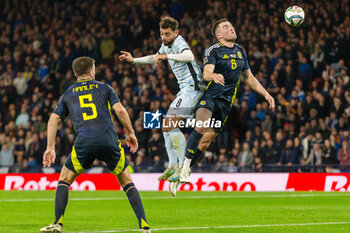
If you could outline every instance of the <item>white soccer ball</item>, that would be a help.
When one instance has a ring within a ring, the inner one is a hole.
[[[302,24],[304,20],[305,16],[304,10],[300,7],[295,5],[287,8],[284,15],[285,19],[285,20],[289,25],[294,26],[298,26]]]

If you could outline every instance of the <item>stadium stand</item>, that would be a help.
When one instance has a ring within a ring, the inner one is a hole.
[[[231,172],[332,172],[350,170],[350,80],[349,76],[350,58],[350,0],[337,0],[333,1],[315,0],[304,2],[302,6],[306,14],[306,20],[300,28],[292,28],[284,22],[283,12],[288,6],[286,1],[235,1],[211,0],[207,1],[145,0],[123,1],[107,0],[103,1],[81,0],[72,1],[26,0],[22,1],[2,0],[0,6],[0,172],[42,172],[42,156],[46,146],[46,123],[60,96],[75,80],[71,67],[72,60],[83,55],[96,59],[96,79],[112,86],[127,109],[135,128],[140,147],[136,154],[132,154],[125,148],[130,165],[135,172],[162,172],[167,157],[161,132],[157,130],[147,130],[143,128],[142,116],[144,111],[166,111],[174,98],[178,88],[176,79],[165,62],[158,66],[146,65],[133,66],[118,60],[120,50],[131,50],[135,57],[156,53],[161,45],[158,23],[161,16],[170,15],[179,20],[181,35],[186,39],[199,63],[205,48],[213,41],[210,31],[212,25],[217,19],[226,17],[235,25],[238,36],[237,42],[243,46],[247,52],[251,69],[261,83],[275,98],[277,105],[276,111],[270,111],[264,99],[242,84],[226,127],[213,143],[196,169],[200,171]],[[55,167],[58,172],[70,151],[75,138],[72,121],[68,119],[60,125],[56,140],[57,157]],[[125,132],[118,124],[116,128],[121,139]],[[104,166],[101,162],[95,160],[95,165]]]

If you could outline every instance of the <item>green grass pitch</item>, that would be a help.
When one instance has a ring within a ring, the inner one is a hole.
[[[140,192],[148,221],[154,232],[196,232],[201,233],[232,232],[276,233],[286,232],[297,233],[301,232],[314,233],[350,232],[350,193],[286,192],[263,193],[257,192],[179,192],[175,199],[166,192]],[[97,191],[93,192],[83,191],[71,191],[64,219],[64,232],[96,233],[101,232],[137,232],[137,220],[123,191]],[[27,232],[39,232],[40,228],[53,222],[54,216],[54,191],[0,191],[0,232],[16,233]]]

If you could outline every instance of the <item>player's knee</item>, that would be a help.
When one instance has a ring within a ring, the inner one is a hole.
[[[211,133],[207,132],[201,139],[199,144],[198,147],[201,151],[205,151],[210,145],[210,144],[215,137],[216,135],[215,133]]]
[[[128,184],[133,182],[129,172],[127,168],[120,174],[116,175],[117,178],[120,185],[123,187]]]
[[[57,186],[61,185],[65,186],[69,188],[71,184],[71,183],[68,182],[64,180],[59,180],[57,184]]]
[[[169,132],[174,129],[176,129],[170,125],[167,125],[163,124],[162,127],[162,132]]]
[[[204,151],[208,148],[211,142],[211,140],[204,138],[203,137],[198,146],[198,148],[199,150]]]
[[[66,178],[68,177],[62,177],[64,178],[60,178],[59,181],[60,183],[60,181],[68,184],[69,186],[73,183],[74,179],[73,180]]]
[[[75,178],[79,175],[76,173],[75,173],[67,168],[67,167],[64,166],[61,172],[59,179],[59,181],[62,181],[68,183],[70,185],[74,182]]]
[[[161,127],[162,127],[162,131],[164,132],[168,132],[176,128],[176,127],[173,126],[178,124],[177,123],[176,120],[172,119],[167,117],[168,118],[165,118]]]
[[[210,143],[204,142],[200,142],[199,146],[198,144],[198,149],[201,151],[207,151],[205,150],[209,147]]]
[[[170,131],[169,128],[162,126],[162,132],[169,132]]]

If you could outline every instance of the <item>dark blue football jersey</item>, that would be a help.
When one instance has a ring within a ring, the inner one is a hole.
[[[210,45],[205,51],[203,59],[203,67],[208,64],[212,64],[215,65],[214,73],[222,74],[225,80],[225,87],[212,81],[207,85],[206,92],[215,98],[226,99],[224,100],[231,101],[236,88],[239,83],[240,76],[243,71],[250,69],[246,53],[240,45],[235,43],[233,48],[226,47],[222,43],[217,42]]]
[[[68,88],[61,97],[57,106],[54,111],[63,121],[70,113],[77,135],[77,141],[80,136],[90,138],[94,138],[98,137],[108,130],[114,130],[113,121],[111,113],[111,108],[115,103],[119,102],[119,99],[111,86],[94,80],[78,82]]]

